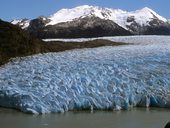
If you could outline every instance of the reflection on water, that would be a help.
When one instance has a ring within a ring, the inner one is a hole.
[[[13,110],[1,108],[0,111],[0,127],[3,128],[163,128],[168,121],[170,121],[170,109],[157,109],[159,108],[150,109],[140,108],[134,109],[127,111],[99,111],[91,113],[92,112],[67,112],[63,114],[56,114],[36,115],[32,115],[26,114]]]

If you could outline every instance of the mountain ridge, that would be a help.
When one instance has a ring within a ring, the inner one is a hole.
[[[105,25],[103,25],[97,27],[104,28],[109,28],[108,26],[111,26],[111,24],[115,24],[114,29],[117,24],[120,28],[120,29],[124,28],[124,31],[128,31],[130,35],[134,34],[135,35],[151,35],[155,34],[162,35],[170,35],[170,25],[169,21],[165,18],[161,16],[151,9],[147,7],[134,11],[130,11],[130,12],[119,9],[103,8],[96,6],[82,5],[84,6],[79,6],[74,8],[68,9],[62,9],[58,11],[52,15],[46,17],[42,16],[32,20],[27,19],[19,20],[14,20],[10,23],[20,26],[23,29],[27,29],[30,33],[34,30],[38,31],[39,32],[41,36],[38,38],[60,38],[63,33],[65,33],[70,36],[61,37],[68,38],[86,37],[90,37],[88,33],[83,36],[82,35],[87,29],[82,26],[79,28],[74,28],[75,31],[79,29],[81,29],[80,36],[78,35],[74,36],[74,32],[73,34],[65,30],[64,31],[65,27],[61,28],[61,24],[65,24],[65,26],[71,25],[70,26],[66,28],[71,31],[74,25],[74,22],[82,23],[79,22],[80,20],[83,24],[85,21],[83,20],[89,18],[89,20],[86,20],[86,24],[91,24],[91,22],[90,18],[96,17],[97,21],[96,22],[95,24],[99,24],[97,22],[105,22]],[[127,33],[125,32],[118,34],[111,34],[109,33],[104,35],[99,32],[96,35],[96,33],[91,37],[101,36],[103,36],[128,35],[123,33]],[[99,30],[97,28],[93,26],[89,26],[95,31]],[[52,33],[53,36],[49,36],[47,37],[41,35],[50,35],[46,33]],[[53,31],[49,31],[49,27],[53,27]],[[116,33],[116,30],[111,29],[113,31],[110,33]],[[106,23],[107,25],[108,20],[111,21],[107,27]],[[110,28],[106,32],[106,33],[110,31]],[[36,25],[35,26],[35,21],[37,21]],[[105,33],[105,31],[101,32],[101,33]],[[60,33],[61,29],[63,31]],[[156,30],[158,32],[153,32]],[[98,19],[99,17],[100,21]]]

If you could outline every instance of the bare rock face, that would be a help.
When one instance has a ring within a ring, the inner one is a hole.
[[[73,38],[90,37],[109,36],[115,36],[126,35],[130,35],[132,34],[128,31],[124,29],[112,21],[108,20],[104,20],[97,17],[87,17],[83,18],[75,19],[76,20],[72,21],[56,24],[57,25],[51,25],[45,26],[42,20],[43,19],[38,19],[31,21],[30,25],[27,30],[33,35],[34,35],[39,38]]]
[[[170,122],[168,122],[164,128],[170,128]]]

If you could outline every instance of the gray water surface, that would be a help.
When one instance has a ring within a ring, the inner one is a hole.
[[[81,112],[68,112],[61,114],[51,114],[39,115],[25,114],[14,110],[8,109],[0,108],[0,128],[164,128],[165,124],[169,121],[170,121],[170,109],[163,109],[153,108],[151,109],[139,108],[126,111],[99,111],[91,112],[89,111],[85,112],[79,111]]]

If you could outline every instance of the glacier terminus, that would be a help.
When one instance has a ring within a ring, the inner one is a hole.
[[[41,54],[20,58],[13,59],[8,63],[0,67],[0,106],[5,107],[14,108],[29,113],[41,113],[64,112],[74,110],[94,109],[95,110],[115,110],[128,109],[134,107],[165,107],[170,108],[170,36],[130,36],[128,37],[108,37],[107,39],[115,41],[123,41],[132,44],[117,46],[110,46],[95,48],[70,50],[65,52]]]

